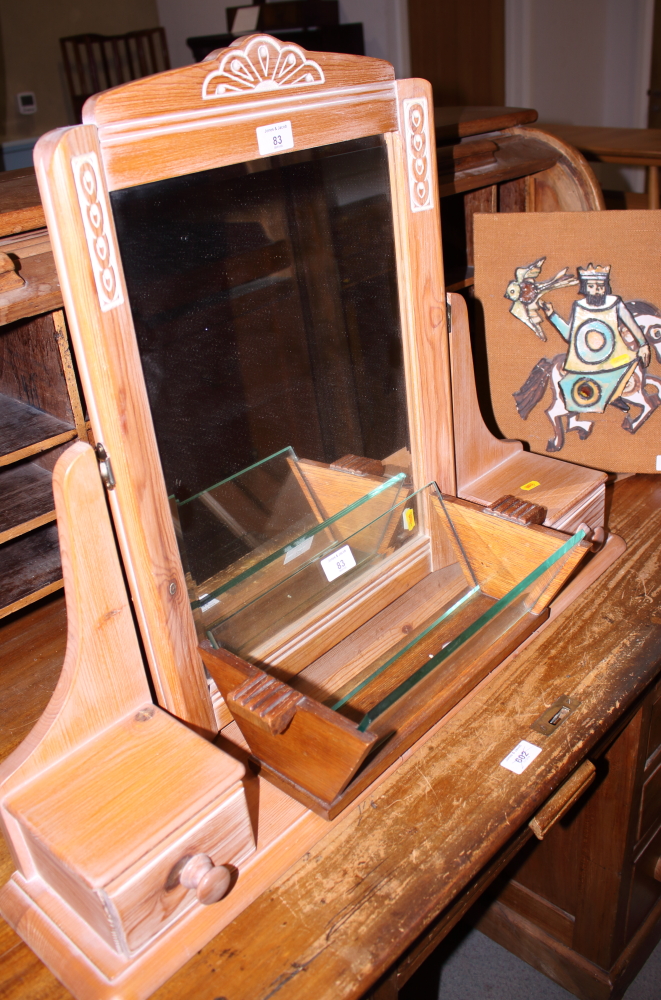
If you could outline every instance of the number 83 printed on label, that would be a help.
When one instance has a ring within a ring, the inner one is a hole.
[[[264,156],[294,148],[294,144],[292,128],[290,120],[278,123],[259,127],[256,130],[258,145],[260,154]]]
[[[319,562],[328,581],[331,582],[357,565],[349,544],[341,548],[337,550],[331,555],[326,557]]]

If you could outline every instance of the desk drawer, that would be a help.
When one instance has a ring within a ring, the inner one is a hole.
[[[651,709],[647,750],[646,755],[647,762],[649,763],[661,746],[661,686],[658,686],[652,697],[656,697]]]
[[[642,793],[638,839],[644,837],[652,827],[661,822],[661,762],[645,782]]]
[[[661,860],[661,830],[659,830],[637,861],[634,869],[627,922],[626,941],[631,939],[661,896],[661,882],[656,874],[657,865]],[[661,875],[661,869],[658,874]]]
[[[176,881],[172,889],[167,886],[168,876],[182,859],[198,854],[206,854],[217,865],[237,866],[255,847],[244,793],[241,786],[233,796],[216,800],[201,813],[120,876],[105,887],[106,894],[117,913],[129,951],[133,953],[191,906],[198,905],[195,891],[185,888]]]

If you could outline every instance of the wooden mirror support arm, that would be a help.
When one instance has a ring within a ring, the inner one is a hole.
[[[226,896],[231,907],[235,875],[256,848],[243,782],[245,767],[153,704],[122,574],[94,449],[80,441],[66,451],[55,466],[53,481],[64,576],[68,629],[66,656],[59,683],[44,714],[22,745],[0,766],[0,824],[10,844],[17,869],[0,892],[0,913],[77,998],[88,1000],[147,996],[181,964],[181,954],[199,949],[228,918],[216,904]]]

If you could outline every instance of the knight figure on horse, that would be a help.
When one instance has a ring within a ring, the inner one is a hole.
[[[637,302],[627,304],[618,296],[611,293],[610,266],[590,265],[578,269],[579,294],[584,297],[574,301],[568,323],[557,313],[552,304],[540,298],[537,305],[569,346],[567,351],[551,359],[543,358],[536,364],[523,387],[514,396],[519,414],[524,420],[543,396],[550,380],[554,397],[546,412],[555,432],[546,447],[547,452],[557,452],[563,447],[565,435],[563,417],[567,417],[566,431],[576,430],[583,441],[592,433],[595,421],[583,419],[585,415],[604,412],[606,406],[613,405],[626,413],[621,427],[633,434],[661,403],[661,380],[647,374],[645,370],[650,363],[651,349],[646,333],[629,307],[639,306]],[[629,414],[630,405],[640,406],[641,411],[635,418]],[[656,393],[646,392],[646,385],[654,386]]]

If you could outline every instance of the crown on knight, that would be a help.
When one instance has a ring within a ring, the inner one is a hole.
[[[586,268],[577,268],[579,279],[583,281],[588,280],[609,280],[611,265],[602,266],[589,263]]]

